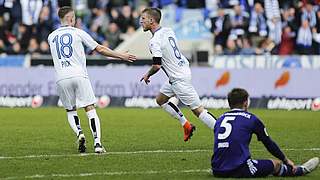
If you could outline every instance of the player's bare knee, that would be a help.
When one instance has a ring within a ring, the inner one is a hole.
[[[274,173],[277,174],[280,170],[282,162],[279,160],[272,159],[272,160],[274,167]]]
[[[156,103],[160,106],[164,104],[165,102],[160,98],[156,98]]]
[[[170,98],[160,93],[156,98],[156,103],[160,106],[161,106],[166,103],[169,99]]]
[[[92,104],[93,105],[89,105],[84,108],[87,113],[89,111],[95,109],[94,105]]]
[[[205,109],[201,106],[197,108],[192,110],[193,114],[198,117],[200,116],[200,115],[204,110]]]

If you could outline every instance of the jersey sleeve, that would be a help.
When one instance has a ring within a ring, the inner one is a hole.
[[[149,43],[149,48],[151,53],[153,57],[162,57],[161,45],[160,40],[160,39],[152,39]]]
[[[90,50],[94,50],[99,44],[86,32],[80,29],[78,29],[79,34],[82,41],[89,49],[90,47]]]
[[[255,118],[254,129],[253,127],[254,131],[253,129],[254,132],[257,136],[258,141],[262,141],[267,138],[269,137],[268,132],[267,134],[266,128],[262,121],[256,117],[253,118]]]

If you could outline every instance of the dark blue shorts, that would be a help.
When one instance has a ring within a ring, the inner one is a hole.
[[[222,172],[213,171],[213,175],[217,177],[226,177],[241,178],[260,177],[265,177],[272,174],[274,170],[274,166],[272,161],[270,160],[256,160],[248,159],[246,162],[234,170]]]

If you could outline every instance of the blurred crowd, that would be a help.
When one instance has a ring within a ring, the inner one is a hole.
[[[50,52],[47,40],[48,34],[60,26],[59,19],[57,15],[57,11],[59,7],[67,5],[72,6],[76,12],[76,27],[80,28],[89,33],[98,42],[112,49],[116,48],[120,43],[130,37],[136,31],[139,26],[139,18],[141,10],[148,6],[157,7],[161,8],[167,5],[175,3],[180,11],[186,8],[199,8],[203,10],[204,20],[211,22],[211,31],[214,37],[214,50],[215,54],[223,54],[228,55],[243,54],[247,55],[268,53],[281,55],[296,54],[320,54],[320,0],[0,0],[0,54],[49,54]]]
[[[112,49],[120,44],[124,40],[132,35],[139,26],[139,16],[140,9],[150,5],[151,2],[147,1],[123,0],[87,0],[89,1],[80,0],[0,0],[0,54],[29,54],[33,55],[44,54],[49,54],[50,50],[48,45],[47,38],[49,34],[60,26],[59,18],[57,14],[59,7],[66,6],[71,6],[75,9],[76,15],[76,27],[82,29],[90,34],[98,42]]]
[[[259,54],[263,54],[267,53],[280,55],[299,54],[320,54],[320,0],[235,0],[219,1],[217,0],[213,7],[216,7],[216,13],[214,17],[211,17],[211,30],[215,37],[214,46],[215,53],[229,55],[242,54],[246,55]]]

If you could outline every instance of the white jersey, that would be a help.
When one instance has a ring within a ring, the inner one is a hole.
[[[182,55],[178,48],[178,45],[176,37],[172,29],[170,28],[164,28],[162,27],[155,32],[149,43],[149,47],[151,54],[152,52],[153,57],[161,57],[162,59],[162,68],[166,74],[169,78],[169,81],[173,82],[178,79],[190,79],[191,77],[191,73],[188,60]]]
[[[83,44],[92,50],[94,50],[99,44],[88,34],[84,31],[80,29],[69,26],[61,27],[51,33],[48,37],[48,42],[50,46],[51,53],[53,60],[56,73],[56,81],[68,78],[80,76],[83,77],[88,77],[86,66],[86,58],[84,49]]]

